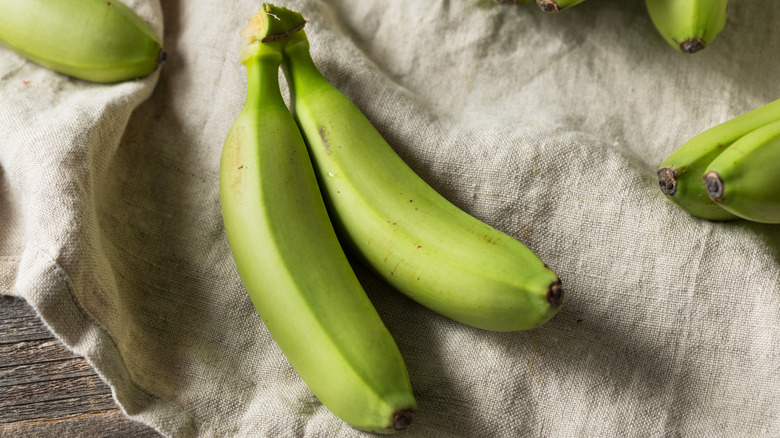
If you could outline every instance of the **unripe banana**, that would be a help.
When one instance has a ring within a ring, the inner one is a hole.
[[[542,11],[549,13],[555,13],[559,12],[564,9],[574,6],[581,3],[586,0],[537,0],[537,4]]]
[[[161,41],[152,28],[132,10],[118,0],[0,0],[0,42],[17,53],[45,67],[70,76],[88,81],[105,83],[122,81],[145,76],[153,72],[164,58]]]
[[[703,49],[713,41],[723,29],[726,21],[728,0],[646,0],[646,6],[651,20],[660,34],[672,47],[683,53],[694,53]]]
[[[277,78],[282,57],[280,42],[269,42],[285,34],[276,32],[280,24],[289,24],[291,29],[304,24],[300,15],[288,14],[285,22],[272,17],[279,10],[265,4],[242,34],[246,40],[242,58],[248,74],[246,103],[231,128],[224,144],[220,167],[220,199],[227,239],[240,276],[247,292],[267,328],[295,370],[321,402],[333,413],[356,428],[382,433],[402,430],[409,426],[416,409],[407,370],[397,346],[361,286],[350,266],[330,222],[302,136],[281,95]]]
[[[776,224],[780,222],[780,120],[756,129],[737,140],[709,164],[703,177],[709,194],[718,205],[738,216],[751,221]]]
[[[695,216],[710,220],[735,220],[737,216],[720,207],[708,195],[702,176],[707,166],[736,140],[759,127],[780,119],[780,99],[772,102],[713,127],[697,135],[675,150],[661,165],[657,172],[661,189],[669,198],[686,211]]]
[[[446,200],[412,171],[393,150],[356,106],[322,76],[311,59],[308,41],[304,32],[298,32],[285,45],[284,69],[287,76],[296,119],[306,140],[331,216],[342,243],[390,284],[416,301],[441,314],[466,324],[488,330],[509,331],[533,328],[545,322],[558,312],[564,298],[559,278],[529,249],[516,240],[467,214]]]

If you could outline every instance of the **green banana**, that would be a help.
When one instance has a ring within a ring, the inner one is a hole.
[[[150,26],[131,9],[119,1],[85,0],[0,0],[0,43],[21,55],[47,68],[82,80],[104,83],[116,82],[146,76],[155,70],[160,62],[165,58],[161,40]]]
[[[702,176],[707,166],[736,140],[759,127],[780,119],[780,99],[772,102],[713,127],[697,135],[675,150],[660,166],[657,172],[660,188],[669,198],[686,211],[695,216],[710,220],[731,220],[739,217],[722,208],[709,197]]]
[[[586,0],[537,0],[537,4],[542,11],[549,13],[555,13],[559,12],[564,9],[574,6],[581,3]]]
[[[713,41],[723,29],[726,23],[728,0],[646,0],[646,7],[652,22],[660,34],[672,47],[683,53],[694,53],[703,49]]]
[[[242,33],[245,40],[242,59],[248,74],[246,103],[231,128],[224,144],[220,166],[220,202],[229,246],[246,291],[269,331],[295,370],[311,390],[330,411],[356,428],[381,433],[403,430],[409,426],[417,409],[406,367],[397,346],[359,283],[339,243],[327,213],[302,136],[280,93],[278,77],[282,56],[280,39],[286,32],[277,32],[281,24],[293,29],[304,24],[300,15],[290,14],[277,21],[278,8],[264,4]]]
[[[758,128],[739,139],[710,163],[703,176],[709,196],[719,205],[730,212],[740,217],[751,221],[776,224],[780,222],[780,168],[780,120]]]
[[[513,238],[470,216],[446,200],[414,173],[391,148],[357,107],[320,74],[310,56],[308,40],[304,32],[297,32],[285,43],[283,68],[289,84],[294,115],[304,136],[332,219],[343,245],[394,287],[423,305],[445,316],[478,328],[499,331],[530,329],[545,322],[558,312],[564,298],[560,280],[532,251]]]

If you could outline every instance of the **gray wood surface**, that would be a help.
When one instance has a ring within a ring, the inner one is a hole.
[[[32,308],[22,299],[9,296],[0,296],[0,438],[43,437],[137,437],[144,438],[161,437],[156,431],[126,417],[116,405],[107,386],[84,359],[72,353],[52,335],[38,318]]]

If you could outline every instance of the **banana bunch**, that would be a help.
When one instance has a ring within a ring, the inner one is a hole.
[[[230,130],[223,147],[220,165],[220,201],[227,238],[237,269],[248,294],[269,331],[295,370],[310,389],[329,410],[354,427],[375,432],[391,432],[405,429],[411,422],[417,407],[406,368],[397,346],[366,295],[347,260],[329,220],[301,134],[281,95],[278,78],[282,55],[280,39],[303,26],[305,22],[299,14],[265,5],[252,18],[243,32],[242,60],[248,75],[246,102]]]
[[[70,76],[88,81],[104,83],[117,82],[145,76],[153,72],[165,57],[161,40],[150,26],[132,10],[118,0],[0,0],[0,43],[21,55],[45,67]]]
[[[646,6],[651,20],[660,34],[672,47],[683,53],[694,53],[703,49],[712,42],[723,29],[726,21],[728,0],[646,0]]]
[[[768,223],[780,223],[780,172],[777,167],[780,162],[780,100],[777,100],[700,133],[674,151],[661,165],[657,172],[660,187],[664,194],[682,208],[696,217],[717,221],[740,219]]]
[[[403,162],[356,106],[323,77],[311,59],[303,18],[296,12],[264,3],[243,32],[242,60],[248,73],[247,100],[224,142],[220,168],[220,201],[228,243],[245,289],[268,329],[298,374],[325,406],[353,427],[378,432],[391,432],[408,428],[416,409],[407,371],[398,349],[360,285],[343,252],[344,247],[400,291],[437,312],[474,327],[499,331],[530,329],[550,320],[560,309],[564,293],[559,278],[533,252],[518,241],[463,212],[433,190]],[[293,114],[287,108],[279,90],[278,72],[281,64],[289,84]]]

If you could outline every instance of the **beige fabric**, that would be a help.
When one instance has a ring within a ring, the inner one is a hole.
[[[674,52],[656,33],[640,1],[592,0],[554,17],[541,13],[535,5],[497,6],[487,0],[301,0],[278,3],[305,13],[314,58],[327,78],[356,102],[396,150],[428,182],[458,206],[526,243],[560,274],[567,293],[564,310],[547,325],[529,332],[491,333],[446,320],[402,296],[359,266],[355,269],[405,357],[420,410],[407,436],[517,437],[778,436],[780,422],[780,227],[748,223],[712,223],[693,218],[666,201],[657,187],[653,170],[671,151],[696,133],[780,97],[776,74],[780,69],[780,6],[774,0],[732,1],[726,29],[710,48],[691,57]],[[164,34],[168,60],[160,72],[142,80],[115,85],[88,84],[50,72],[0,47],[0,284],[3,293],[25,297],[66,345],[86,357],[109,383],[124,411],[171,437],[250,436],[362,436],[325,410],[294,373],[256,314],[241,285],[226,243],[218,199],[218,162],[223,139],[243,102],[246,78],[237,54],[240,29],[259,1],[195,2],[135,0],[127,3]]]

